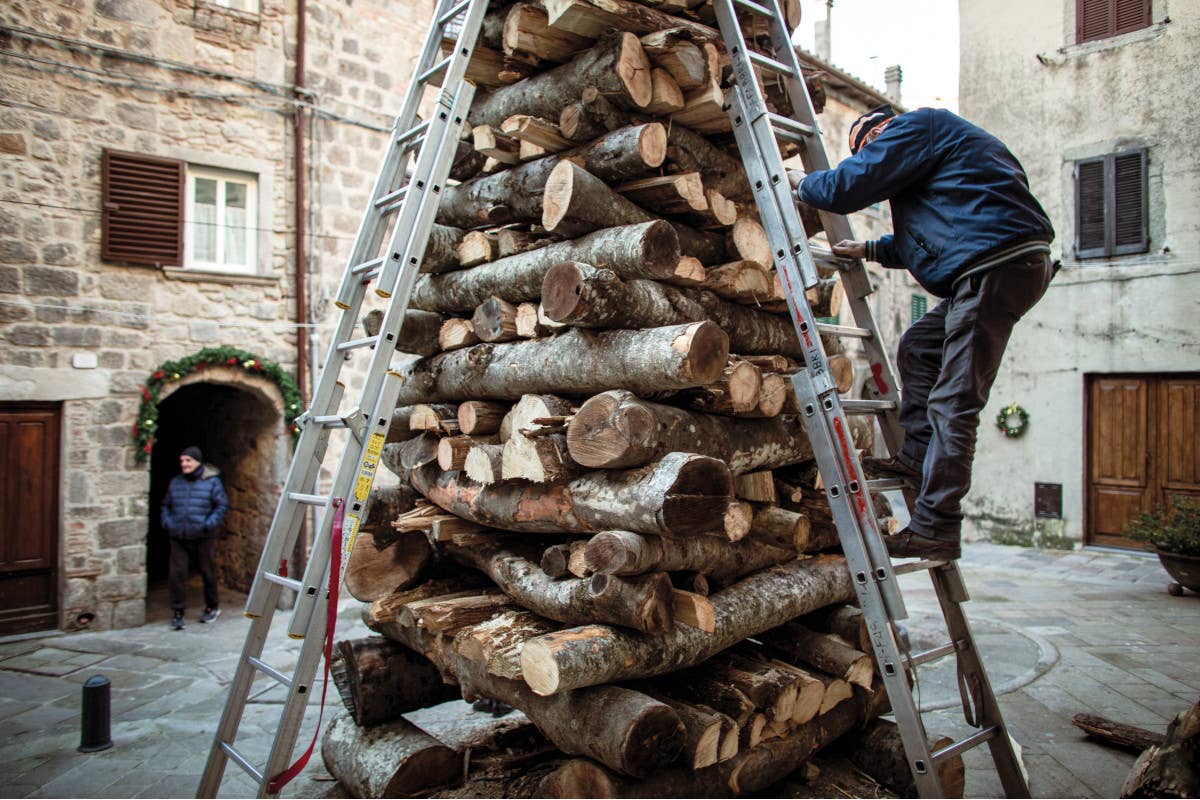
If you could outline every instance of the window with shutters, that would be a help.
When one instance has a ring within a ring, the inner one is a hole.
[[[251,273],[257,272],[257,180],[251,174],[212,169],[189,165],[187,171],[185,217],[185,265],[189,268],[218,272]]]
[[[1149,27],[1151,23],[1151,0],[1076,0],[1076,42],[1081,43],[1103,39]]]
[[[910,308],[910,325],[914,324],[926,314],[928,301],[926,295],[914,293],[911,295]]]
[[[1108,257],[1147,252],[1149,248],[1147,202],[1147,152],[1143,149],[1112,154],[1075,162],[1076,208],[1076,255],[1079,259]]]
[[[102,259],[109,261],[146,266],[181,266],[183,262],[183,198],[185,178],[184,165],[181,161],[105,149],[102,158]]]

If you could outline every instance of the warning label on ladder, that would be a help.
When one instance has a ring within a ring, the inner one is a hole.
[[[369,437],[355,486],[354,493],[355,499],[361,502],[367,499],[379,461],[385,441],[385,434],[381,432],[376,432]]]

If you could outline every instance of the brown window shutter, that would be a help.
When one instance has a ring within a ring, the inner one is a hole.
[[[1148,248],[1148,234],[1146,220],[1146,155],[1144,150],[1115,156],[1113,176],[1114,186],[1114,220],[1113,255],[1145,252]]]
[[[1151,22],[1150,15],[1151,9],[1150,0],[1115,0],[1115,6],[1113,28],[1113,34],[1121,34],[1141,29],[1149,26]]]
[[[102,256],[103,260],[149,266],[182,266],[184,245],[183,232],[183,217],[185,182],[185,165],[182,161],[105,149],[103,153],[102,164],[103,225]]]
[[[1076,0],[1076,26],[1077,42],[1081,43],[1105,38],[1113,34],[1113,0]]]
[[[1102,256],[1106,254],[1105,228],[1105,159],[1082,161],[1077,164],[1076,187],[1076,226],[1077,230],[1076,257],[1083,258]]]

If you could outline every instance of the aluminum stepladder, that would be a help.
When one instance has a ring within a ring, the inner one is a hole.
[[[796,142],[806,172],[830,168],[812,105],[778,0],[714,0],[713,4],[733,70],[733,85],[726,95],[729,116],[805,356],[805,367],[792,380],[882,676],[920,797],[944,796],[936,768],[938,762],[986,742],[1007,797],[1029,797],[1029,790],[961,605],[969,598],[955,561],[916,561],[892,567],[870,492],[885,492],[894,504],[900,481],[866,479],[850,435],[846,414],[877,414],[888,451],[896,454],[902,441],[898,388],[869,305],[870,279],[862,261],[829,261],[839,274],[857,329],[817,323],[803,291],[817,284],[819,276],[785,171],[778,140]],[[952,744],[932,752],[908,678],[909,670],[951,654],[956,656],[965,720],[978,731]],[[895,576],[921,570],[929,571],[950,637],[948,644],[912,654],[901,644],[894,625],[908,616]],[[872,400],[841,400],[830,376],[821,334],[860,338],[872,375],[867,384]],[[769,112],[754,67],[783,81],[794,112],[792,119]],[[764,17],[769,31],[768,55],[748,47],[738,14]],[[821,213],[829,243],[853,238],[849,222],[844,215]]]
[[[276,796],[281,788],[279,779],[289,766],[326,643],[329,619],[322,603],[340,583],[359,523],[365,516],[368,497],[400,387],[399,377],[390,368],[401,327],[466,115],[474,96],[474,87],[463,79],[489,0],[439,0],[404,105],[393,126],[387,150],[335,301],[342,312],[309,408],[297,419],[301,432],[244,611],[252,621],[196,796],[215,797],[230,759],[258,784],[258,797]],[[265,766],[257,767],[234,745],[254,679],[259,672],[285,686],[288,692]],[[303,640],[294,671],[290,676],[261,660],[276,607],[285,588],[298,593],[287,636]],[[373,350],[358,403],[347,413],[338,414],[345,386],[337,378],[349,354],[368,347]],[[301,581],[286,576],[286,562],[295,546],[306,511],[314,507],[318,516],[308,563]],[[388,304],[377,336],[353,337],[369,285]],[[315,493],[332,428],[348,429],[347,441],[335,469],[329,494]],[[442,87],[427,120],[417,117],[427,91]],[[443,38],[455,40],[449,56],[441,53]],[[331,563],[341,560],[339,574],[331,575]],[[340,539],[339,555],[331,551]]]

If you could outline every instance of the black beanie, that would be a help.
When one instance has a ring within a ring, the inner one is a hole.
[[[202,451],[196,446],[188,446],[180,454],[180,456],[187,456],[199,462],[203,462]]]

